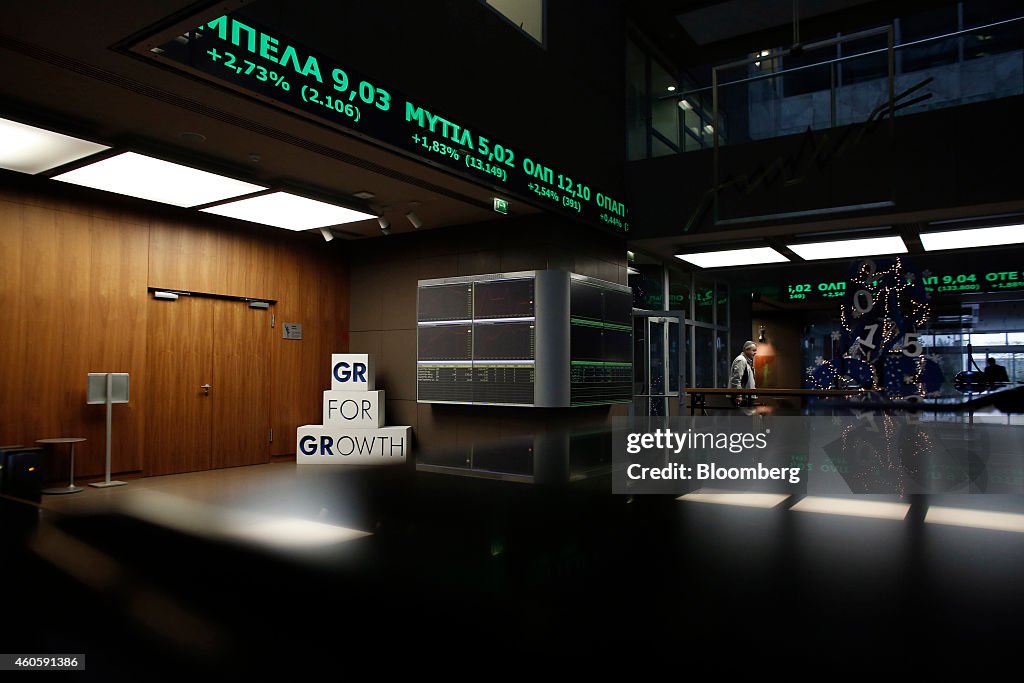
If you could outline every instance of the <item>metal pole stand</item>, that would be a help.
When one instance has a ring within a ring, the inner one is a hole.
[[[111,480],[111,452],[112,430],[112,374],[107,372],[106,381],[106,437],[105,470],[105,480],[102,482],[92,483],[88,486],[99,488],[113,487],[127,485],[124,481]]]

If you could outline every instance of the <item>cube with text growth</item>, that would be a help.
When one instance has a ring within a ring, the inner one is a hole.
[[[369,354],[332,354],[331,371],[331,389],[323,392],[322,413],[322,425],[302,425],[296,430],[296,464],[341,465],[372,465],[404,463],[411,444],[412,428],[408,426],[384,426],[385,391],[376,389],[373,356]]]

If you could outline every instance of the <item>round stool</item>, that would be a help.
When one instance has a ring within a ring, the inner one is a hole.
[[[58,438],[41,439],[36,441],[37,444],[53,445],[60,444],[70,444],[70,466],[69,485],[66,487],[60,487],[43,489],[40,493],[47,494],[68,494],[80,492],[84,489],[74,485],[74,451],[76,443],[86,441],[86,439],[81,437],[60,437]]]

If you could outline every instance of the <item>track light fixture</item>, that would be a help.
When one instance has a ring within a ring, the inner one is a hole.
[[[335,237],[333,233],[329,228],[325,227],[321,227],[319,230],[326,242],[332,241]]]
[[[391,235],[390,223],[386,218],[382,216],[378,216],[377,220],[380,226],[381,232],[385,235]]]
[[[412,211],[405,214],[406,217],[415,229],[419,229],[423,227],[423,223],[421,219]]]

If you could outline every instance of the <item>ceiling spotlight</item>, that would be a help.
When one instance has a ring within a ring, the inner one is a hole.
[[[369,200],[375,198],[376,195],[374,193],[367,191],[354,192],[353,196],[365,200]]]
[[[319,230],[326,242],[332,241],[335,237],[333,233],[329,228],[325,227],[321,227]]]
[[[671,85],[667,87],[667,91],[672,92],[673,92],[676,90],[676,86]]]
[[[678,106],[685,111],[692,110],[692,106],[690,102],[684,98],[679,101]]]
[[[391,235],[390,223],[384,216],[379,216],[377,219],[381,229],[381,232],[385,235]]]
[[[406,217],[415,229],[419,229],[423,227],[423,221],[413,212],[411,211],[405,214]]]

